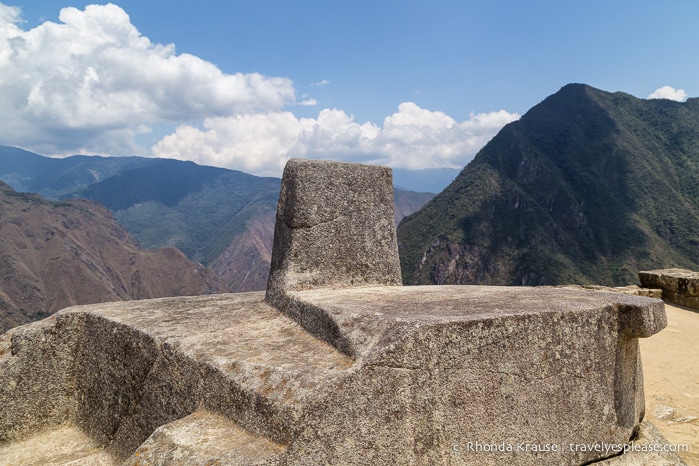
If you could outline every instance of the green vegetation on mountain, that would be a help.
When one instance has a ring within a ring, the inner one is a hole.
[[[198,165],[191,162],[161,159],[150,165],[123,172],[102,182],[93,184],[77,194],[81,197],[100,202],[115,213],[119,222],[138,238],[144,248],[155,248],[167,245],[177,247],[191,259],[206,264],[210,263],[228,247],[234,237],[246,230],[246,222],[258,212],[276,208],[280,179],[258,177],[236,171]]]
[[[404,282],[414,284],[434,283],[535,285],[567,283],[619,285],[637,282],[637,270],[673,266],[699,269],[699,98],[682,103],[666,100],[644,100],[622,93],[608,93],[580,84],[570,84],[527,112],[521,119],[506,126],[476,155],[450,186],[419,211],[403,220],[398,231]]]

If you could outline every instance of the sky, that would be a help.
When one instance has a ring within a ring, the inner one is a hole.
[[[641,98],[668,98],[681,101],[699,94],[699,1],[604,0],[568,1],[429,0],[303,0],[203,0],[197,1],[126,0],[105,4],[65,0],[0,0],[0,145],[16,146],[44,155],[136,155],[174,158],[277,177],[290,157],[317,158],[380,164],[409,169],[463,167],[501,128],[568,83],[581,82],[609,92],[622,91]]]

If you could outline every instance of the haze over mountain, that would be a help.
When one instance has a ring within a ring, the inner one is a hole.
[[[40,319],[66,306],[99,302],[199,294],[220,291],[217,276],[204,267],[191,262],[176,248],[166,248],[155,251],[145,251],[140,249],[136,240],[116,222],[111,212],[97,203],[83,200],[60,202],[48,201],[35,194],[19,193],[0,181],[0,318],[0,334],[13,326]]]
[[[404,282],[413,284],[432,283],[537,285],[575,283],[622,285],[637,282],[637,270],[674,266],[699,269],[699,99],[690,99],[683,103],[664,99],[643,100],[624,93],[609,93],[581,84],[570,84],[531,109],[521,119],[505,126],[443,192],[401,223],[398,232]]]

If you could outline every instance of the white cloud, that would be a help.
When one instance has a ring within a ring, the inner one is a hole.
[[[175,132],[159,141],[152,149],[154,156],[191,160],[202,164],[233,168],[261,175],[279,176],[286,160],[293,157],[322,158],[369,163],[379,163],[398,168],[462,167],[471,160],[477,151],[506,124],[519,118],[519,115],[504,111],[474,114],[467,120],[459,122],[442,112],[426,110],[409,101],[400,105],[397,112],[385,118],[382,127],[369,122],[361,124],[355,122],[353,117],[338,109],[325,109],[320,111],[317,118],[298,118],[289,112],[273,112],[266,114],[252,114],[206,119],[202,129],[187,125],[180,126]]]
[[[80,153],[149,155],[136,141],[158,129],[179,123],[175,131],[152,146],[151,155],[191,160],[204,164],[239,169],[258,174],[279,175],[286,160],[292,157],[321,158],[381,164],[404,168],[461,167],[504,125],[520,116],[505,111],[475,114],[461,123],[442,112],[425,109],[406,101],[380,125],[369,122],[359,123],[341,109],[322,109],[316,118],[300,118],[285,110],[289,105],[314,106],[319,102],[305,94],[298,100],[291,79],[250,73],[225,74],[215,65],[190,54],[177,54],[174,46],[153,43],[133,26],[127,13],[115,4],[89,5],[83,10],[68,8],[61,10],[58,22],[46,22],[24,31],[20,8],[0,4],[0,144],[13,145],[51,155]],[[325,79],[311,84],[314,88],[331,84]]]
[[[87,6],[84,11],[69,7],[61,10],[58,23],[48,22],[26,31],[21,28],[20,9],[0,4],[0,144],[17,145],[53,154],[76,152],[126,154],[138,151],[133,139],[144,127],[161,120],[181,122],[214,117],[227,117],[243,112],[280,111],[287,105],[295,102],[295,92],[291,79],[253,74],[225,74],[213,64],[188,54],[176,54],[174,45],[154,44],[133,26],[126,12],[114,4]]]
[[[12,25],[21,23],[21,9],[17,7],[13,6],[7,6],[0,3],[0,24],[5,24]]]
[[[669,86],[663,86],[663,87],[656,89],[653,93],[648,96],[648,99],[667,99],[682,102],[686,100],[688,96],[684,89],[675,89]]]

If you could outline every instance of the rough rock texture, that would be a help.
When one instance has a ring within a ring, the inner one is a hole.
[[[285,167],[277,212],[271,267],[267,290],[267,299],[276,306],[284,290],[299,290],[323,287],[337,287],[379,285],[401,285],[401,279],[394,219],[392,176],[390,168],[337,162],[291,159]]]
[[[429,287],[378,287],[291,292],[289,296],[297,305],[321,310],[340,333],[347,347],[343,352],[313,336],[263,301],[262,292],[113,303],[69,308],[44,321],[14,329],[5,337],[0,366],[0,440],[16,442],[35,432],[70,423],[89,436],[118,462],[146,464],[179,451],[183,458],[201,458],[211,450],[187,437],[186,431],[202,433],[184,418],[201,409],[226,418],[204,415],[197,425],[212,431],[210,441],[219,445],[216,435],[230,436],[230,450],[218,458],[225,464],[239,464],[226,458],[243,458],[249,441],[265,446],[268,457],[250,459],[250,464],[367,464],[503,464],[580,464],[600,457],[577,452],[559,456],[517,452],[504,455],[453,450],[454,445],[464,446],[466,442],[555,443],[627,442],[643,413],[643,401],[636,338],[653,333],[664,325],[663,307],[660,301],[617,294],[547,288]]]
[[[660,331],[666,324],[663,301],[617,293],[549,288],[465,286],[395,287],[400,278],[395,250],[395,233],[386,170],[294,160],[285,174],[284,197],[280,204],[271,283],[267,292],[149,300],[71,307],[45,320],[12,330],[0,339],[0,455],[28,439],[38,458],[55,454],[58,432],[71,438],[78,456],[64,458],[63,465],[99,459],[102,464],[244,464],[267,465],[352,464],[578,465],[609,458],[614,453],[592,449],[570,449],[567,445],[625,444],[634,438],[645,411],[638,340]],[[323,183],[322,173],[338,185],[326,192],[330,202],[312,195],[306,183]],[[355,191],[357,172],[385,187],[371,193],[371,184]],[[502,445],[507,452],[482,446]]]
[[[195,411],[191,415],[160,427],[139,447],[126,464],[133,465],[170,464],[210,465],[219,464],[242,465],[257,465],[268,464],[285,451],[284,446],[248,432],[224,416],[206,411]]]
[[[617,292],[631,295],[649,297],[651,298],[662,299],[662,290],[658,288],[643,288],[636,285],[632,285],[616,287],[609,287],[598,285],[561,285],[560,288],[581,289],[599,291]]]
[[[662,298],[672,303],[696,309],[699,309],[699,272],[695,272],[683,269],[672,268],[670,269],[664,269],[639,272],[639,278],[643,286],[662,289]]]
[[[275,443],[287,444],[303,426],[301,420],[313,393],[354,366],[351,359],[314,337],[263,301],[264,292],[236,294],[112,303],[68,308],[43,321],[13,329],[5,336],[0,349],[0,405],[4,408],[0,421],[0,442],[17,441],[35,432],[67,423],[75,425],[120,461],[126,459],[160,426],[187,416],[200,408],[222,414],[250,433]]]
[[[619,456],[606,460],[595,463],[594,464],[602,466],[686,466],[686,464],[676,452],[670,451],[656,451],[662,450],[664,445],[669,445],[667,441],[659,431],[649,421],[644,421],[640,425],[637,433],[633,439],[633,443],[628,445],[628,451]]]

